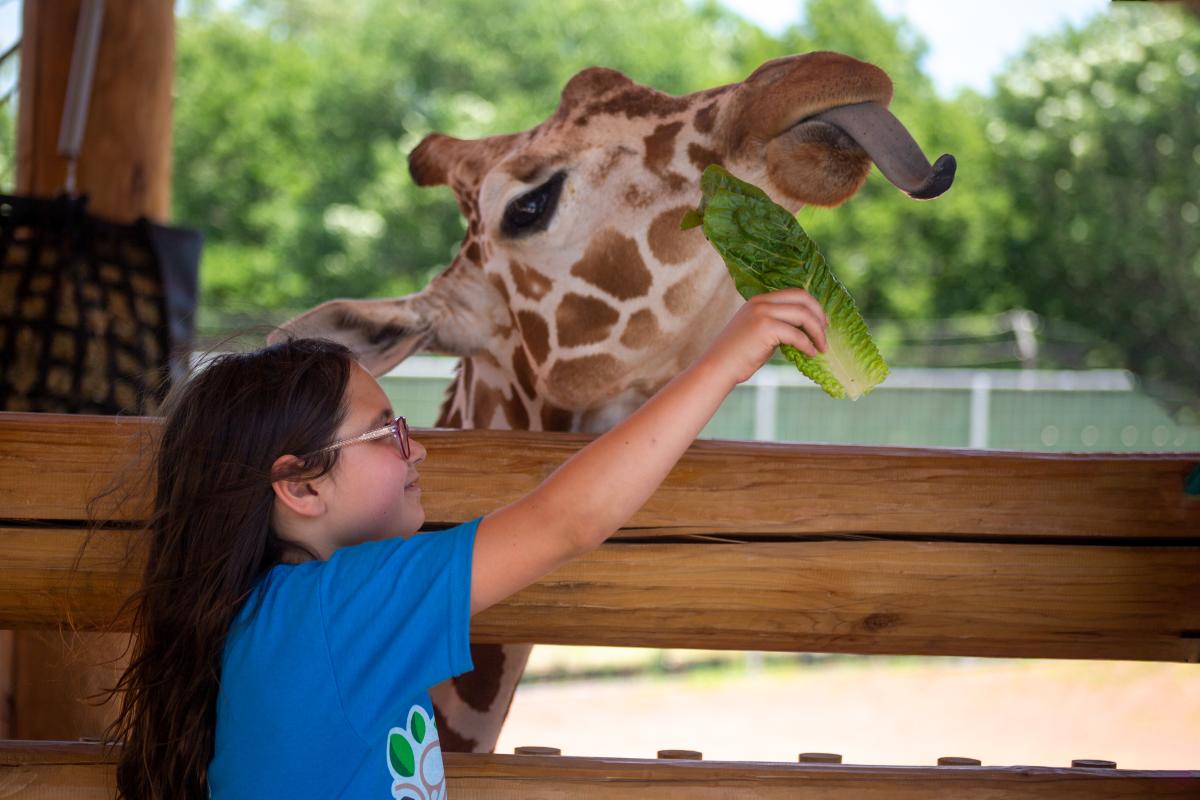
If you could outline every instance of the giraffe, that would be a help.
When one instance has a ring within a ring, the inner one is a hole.
[[[890,181],[916,199],[932,198],[947,190],[954,176],[954,157],[942,156],[932,168],[903,126],[887,110],[894,88],[884,71],[845,54],[815,52],[767,61],[743,81],[684,96],[664,95],[606,67],[584,68],[565,85],[558,108],[546,121],[527,131],[469,141],[431,133],[409,154],[410,173],[419,186],[449,185],[469,225],[459,253],[421,292],[398,299],[328,301],[293,319],[273,335],[325,336],[348,344],[367,368],[378,376],[417,351],[428,350],[461,358],[437,418],[438,427],[602,433],[627,416],[705,349],[742,303],[722,262],[697,229],[680,231],[680,218],[699,202],[699,175],[715,162],[761,187],[793,213],[806,204],[834,207],[858,191],[874,162]],[[475,670],[432,689],[442,746],[448,750],[492,751],[531,648],[527,645],[473,646]]]

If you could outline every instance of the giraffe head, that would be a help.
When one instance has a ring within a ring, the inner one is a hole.
[[[422,349],[464,357],[457,388],[462,399],[459,418],[444,409],[442,424],[493,427],[605,429],[681,370],[710,342],[741,302],[721,261],[697,229],[679,230],[683,212],[699,203],[699,175],[709,163],[720,163],[794,211],[807,204],[835,207],[863,185],[873,162],[901,189],[921,200],[942,193],[953,179],[954,159],[944,155],[932,169],[902,125],[884,109],[892,98],[892,82],[881,69],[841,54],[817,52],[769,61],[742,82],[676,98],[645,87],[610,69],[587,68],[568,81],[555,114],[529,131],[469,141],[432,133],[410,154],[410,172],[420,186],[450,185],[469,226],[458,256],[423,291],[397,300],[331,300],[285,324],[285,332],[334,338],[351,346],[367,368],[378,375]],[[496,395],[481,410],[464,384],[484,381]]]

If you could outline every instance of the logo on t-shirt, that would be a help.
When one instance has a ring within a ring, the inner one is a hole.
[[[435,722],[420,705],[413,705],[408,714],[408,729],[393,727],[387,735],[387,763],[393,778],[392,794],[395,800],[445,800],[445,776],[439,740]]]

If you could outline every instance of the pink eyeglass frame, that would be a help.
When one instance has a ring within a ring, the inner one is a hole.
[[[355,437],[338,441],[330,445],[313,452],[311,456],[332,451],[355,443],[382,438],[390,434],[395,437],[402,454],[406,460],[411,457],[410,434],[406,419],[402,416],[398,416],[385,425]]]

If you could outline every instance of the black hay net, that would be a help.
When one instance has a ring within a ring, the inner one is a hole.
[[[86,198],[36,198],[0,195],[0,410],[103,414],[155,414],[172,379],[185,374],[190,347],[201,239],[197,231],[159,226],[144,219],[121,225],[86,213]]]

